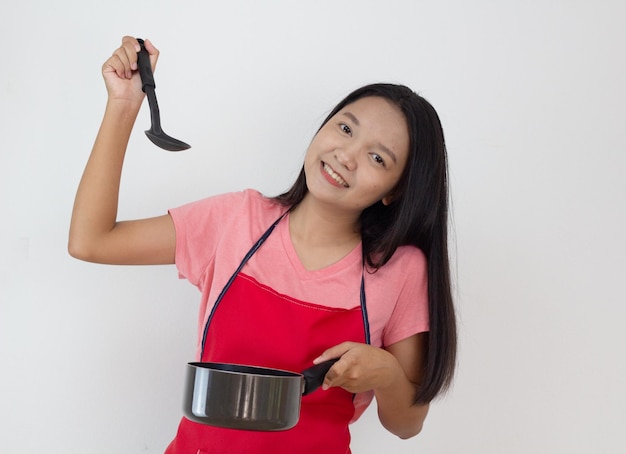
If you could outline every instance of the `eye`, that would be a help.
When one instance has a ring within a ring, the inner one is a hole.
[[[376,153],[371,153],[370,155],[373,160],[375,163],[384,167],[386,166],[385,162],[381,155],[380,155]]]
[[[351,136],[352,135],[352,131],[350,127],[347,125],[342,123],[338,126],[340,126],[341,131]]]

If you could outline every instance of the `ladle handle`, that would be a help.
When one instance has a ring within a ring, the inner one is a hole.
[[[340,359],[338,358],[322,362],[307,369],[302,372],[305,382],[304,390],[302,394],[303,396],[309,394],[319,388],[323,383],[325,376],[333,365]]]
[[[141,49],[138,53],[138,68],[142,82],[142,90],[146,93],[146,86],[150,86],[154,89],[156,87],[151,66],[149,54],[145,48],[143,39],[138,38],[137,40],[140,45]]]

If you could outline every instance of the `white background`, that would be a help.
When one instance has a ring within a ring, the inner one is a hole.
[[[617,0],[485,1],[223,1],[107,1],[4,1],[0,9],[0,219],[0,452],[5,453],[161,453],[173,436],[180,416],[184,365],[194,357],[198,292],[186,282],[178,280],[174,267],[111,267],[77,262],[66,253],[68,225],[75,191],[107,100],[99,69],[126,33],[149,38],[163,51],[155,77],[165,132],[194,146],[179,155],[158,149],[143,136],[150,119],[145,105],[133,135],[123,178],[120,212],[122,219],[162,214],[168,208],[212,194],[252,187],[272,196],[287,188],[298,172],[308,142],[325,114],[349,91],[368,82],[385,81],[406,83],[433,103],[442,118],[448,145],[454,217],[453,259],[460,332],[460,358],[456,384],[447,397],[434,403],[422,434],[408,441],[397,440],[377,424],[374,407],[352,428],[354,453],[625,453],[626,394],[624,265],[626,213],[626,3]]]

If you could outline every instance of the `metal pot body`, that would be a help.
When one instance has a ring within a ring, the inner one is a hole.
[[[246,430],[273,431],[290,429],[296,425],[299,419],[301,400],[305,384],[303,374],[274,369],[219,363],[196,362],[187,364],[186,385],[184,403],[184,415],[193,422],[219,427]]]

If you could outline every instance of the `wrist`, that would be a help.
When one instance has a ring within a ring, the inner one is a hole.
[[[109,96],[107,100],[106,109],[113,111],[117,113],[126,114],[136,114],[140,109],[141,105],[143,101],[143,96],[138,99],[130,99],[117,97],[113,96]]]
[[[121,125],[123,124],[127,124],[132,128],[140,110],[141,106],[141,100],[137,101],[115,98],[108,98],[105,111],[105,119]]]

